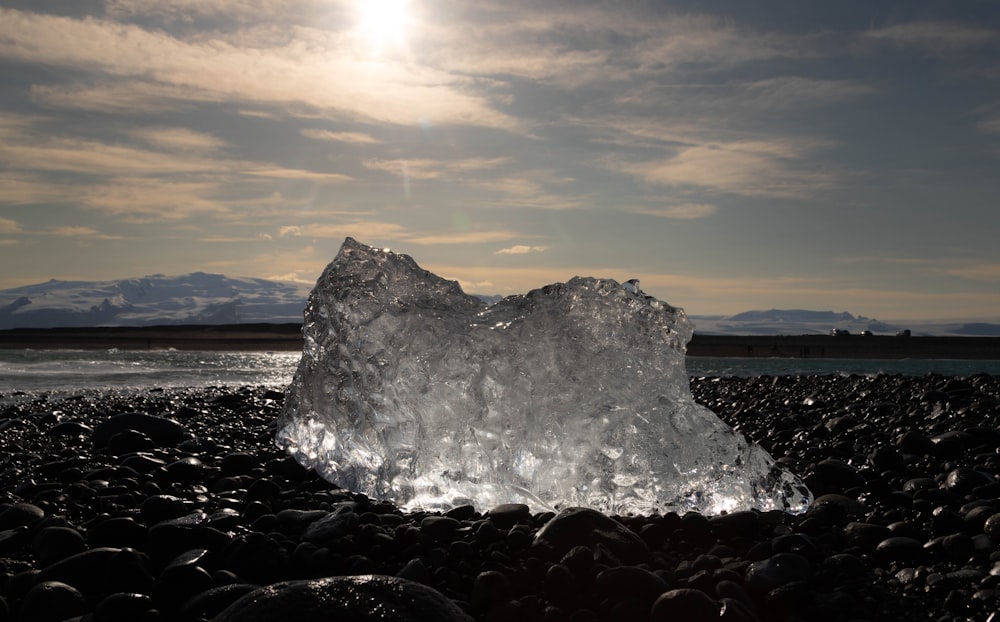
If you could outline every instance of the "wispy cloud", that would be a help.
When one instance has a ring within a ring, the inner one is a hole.
[[[34,173],[9,173],[0,173],[0,204],[13,205],[21,205],[63,203],[70,203],[78,199],[78,192],[73,189],[65,187],[54,180],[50,180]]]
[[[363,161],[364,166],[371,170],[387,172],[410,180],[428,180],[457,177],[461,178],[469,174],[489,170],[493,170],[508,163],[510,159],[505,157],[497,158],[474,157],[470,158],[452,160],[412,159],[368,159]]]
[[[550,247],[546,246],[515,245],[510,247],[505,248],[495,251],[494,254],[499,255],[522,255],[532,253],[540,253],[546,251]]]
[[[984,45],[995,45],[1000,43],[1000,30],[962,23],[943,21],[912,21],[869,30],[864,35],[868,40],[921,49],[928,53],[939,54],[952,54]]]
[[[44,233],[52,236],[64,238],[72,238],[81,241],[112,240],[117,240],[124,239],[120,236],[106,234],[92,227],[84,226],[60,226],[47,229]]]
[[[428,235],[417,235],[406,238],[407,242],[420,245],[445,245],[468,244],[477,244],[507,241],[519,235],[515,232],[509,231],[462,231]]]
[[[292,225],[279,227],[279,237],[286,238],[293,237],[339,239],[346,237],[354,237],[370,243],[376,243],[383,240],[400,241],[418,245],[442,245],[475,244],[504,241],[514,238],[517,234],[511,231],[498,230],[482,231],[460,231],[431,234],[409,229],[395,223],[372,221],[357,221],[348,223],[334,224],[313,223],[304,225]]]
[[[712,204],[700,203],[685,203],[687,204],[641,207],[628,210],[636,213],[667,218],[685,220],[691,220],[703,218],[713,215],[718,211],[718,207]]]
[[[0,234],[5,235],[20,233],[21,228],[18,222],[12,219],[4,218],[0,217]]]
[[[364,144],[379,144],[383,142],[365,133],[359,132],[338,132],[326,130],[314,129],[303,129],[300,134],[311,139],[343,143]]]
[[[675,154],[665,159],[633,162],[620,160],[609,162],[610,167],[639,178],[649,183],[674,186],[693,186],[713,191],[740,195],[782,198],[800,197],[831,185],[834,177],[828,172],[805,169],[800,165],[804,158],[802,149],[791,141],[773,140],[700,145],[679,148]]]
[[[342,239],[346,237],[353,237],[366,240],[395,240],[407,239],[411,234],[405,227],[395,223],[374,221],[356,221],[345,223],[312,223],[301,225],[291,225],[279,227],[279,237],[284,238],[295,237],[333,239]]]
[[[176,151],[187,152],[191,151],[198,152],[214,152],[227,145],[224,141],[210,134],[195,131],[185,128],[150,127],[133,130],[133,135],[155,147]]]

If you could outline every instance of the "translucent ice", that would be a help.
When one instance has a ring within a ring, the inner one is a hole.
[[[538,510],[580,505],[609,513],[642,513],[693,510],[708,513],[754,508],[804,512],[812,496],[798,479],[692,399],[684,363],[685,348],[693,329],[682,311],[644,294],[634,280],[621,285],[614,280],[578,277],[489,305],[463,292],[458,284],[421,269],[409,256],[372,248],[348,238],[318,281],[305,312],[304,351],[279,417],[276,441],[301,463],[338,485],[405,508],[444,509],[469,502],[484,510],[502,503],[523,502]]]

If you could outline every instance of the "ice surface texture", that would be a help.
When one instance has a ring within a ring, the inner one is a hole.
[[[749,443],[691,397],[683,356],[693,328],[682,311],[644,294],[634,282],[579,277],[489,304],[464,293],[458,284],[421,269],[409,256],[372,248],[349,238],[318,281],[305,311],[304,350],[279,419],[276,442],[305,466],[342,487],[407,508],[444,509],[470,502],[482,510],[503,503],[524,502],[536,510],[583,506],[609,513],[700,512],[712,514],[743,509],[805,511],[812,497],[798,478],[779,467],[763,449]]]

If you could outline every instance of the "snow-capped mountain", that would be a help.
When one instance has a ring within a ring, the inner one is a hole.
[[[0,291],[0,329],[107,326],[138,326],[180,324],[216,324],[301,322],[311,285],[252,278],[233,278],[218,274],[196,273],[178,276],[155,275],[123,280],[92,282],[51,280],[45,283],[14,288]]]
[[[689,315],[697,333],[707,334],[760,335],[787,335],[828,334],[833,329],[846,331],[851,334],[859,334],[866,330],[873,334],[892,335],[907,329],[914,335],[953,336],[1000,336],[1000,324],[987,322],[955,321],[911,321],[883,322],[876,319],[844,312],[803,310],[799,309],[785,310],[772,309],[747,311],[728,316]]]

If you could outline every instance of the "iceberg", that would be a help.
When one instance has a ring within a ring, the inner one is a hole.
[[[276,443],[302,464],[338,486],[409,509],[442,510],[470,503],[483,510],[507,503],[525,503],[537,512],[584,506],[610,514],[644,514],[694,511],[710,514],[750,509],[805,512],[812,495],[799,479],[693,399],[683,357],[693,330],[683,311],[643,293],[638,282],[580,276],[490,304],[463,292],[459,285],[422,269],[407,255],[370,247],[348,238],[316,284],[305,310],[303,353],[277,422]]]

